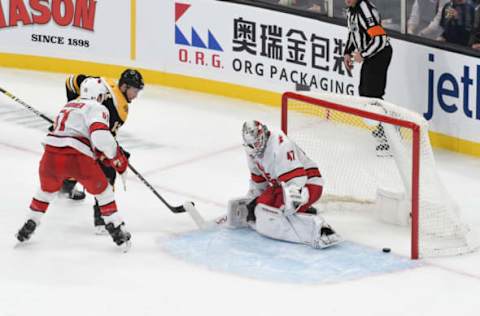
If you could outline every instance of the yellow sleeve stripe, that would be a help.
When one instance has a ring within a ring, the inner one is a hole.
[[[69,75],[71,76],[68,76],[65,83],[68,90],[70,91],[74,90],[72,88],[72,80],[71,82],[73,75]]]
[[[77,75],[71,75],[67,77],[66,82],[66,86],[69,91],[74,92],[77,94],[81,93],[78,85],[77,82]]]
[[[77,82],[77,75],[71,77],[74,77],[72,78],[73,86],[75,90],[78,93],[76,94],[80,94],[80,90],[78,85]]]

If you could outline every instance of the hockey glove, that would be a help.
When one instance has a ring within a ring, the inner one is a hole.
[[[117,150],[116,156],[114,158],[110,159],[107,158],[102,161],[105,165],[113,168],[121,175],[126,172],[126,170],[128,166],[128,160],[127,156],[123,153],[119,146]]]
[[[109,166],[115,169],[116,171],[120,176],[121,177],[124,189],[126,192],[126,171],[128,167],[128,158],[121,149],[122,148],[118,146],[116,156],[112,159],[104,159],[103,162],[106,166]]]
[[[288,185],[282,182],[283,195],[284,199],[284,205],[283,212],[285,216],[289,216],[297,212],[299,208],[303,205],[308,202],[309,196],[308,189],[300,187],[294,184]]]

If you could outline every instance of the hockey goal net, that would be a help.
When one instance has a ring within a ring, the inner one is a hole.
[[[392,223],[411,226],[411,258],[453,255],[469,252],[473,250],[468,238],[469,229],[461,222],[458,207],[450,197],[437,174],[434,158],[428,135],[428,123],[419,115],[406,109],[381,100],[337,95],[286,92],[282,98],[282,130],[286,133],[317,163],[326,183],[321,201],[323,209],[373,209],[376,216]]]

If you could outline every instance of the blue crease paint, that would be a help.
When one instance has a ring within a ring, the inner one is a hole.
[[[218,229],[206,231],[196,231],[178,235],[163,242],[163,248],[172,255],[185,261],[203,266],[213,271],[218,271],[266,281],[306,284],[336,283],[415,268],[421,266],[420,262],[393,254],[385,254],[380,250],[347,241],[333,247],[321,250],[315,249],[308,246],[274,240],[264,237],[249,229]]]

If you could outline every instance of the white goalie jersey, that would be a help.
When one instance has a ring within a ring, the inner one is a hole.
[[[229,201],[226,222],[229,227],[249,227],[254,229],[262,235],[275,239],[298,243],[308,244],[315,248],[325,248],[337,244],[342,240],[320,215],[316,214],[316,210],[306,212],[307,209],[321,197],[322,188],[324,183],[317,165],[313,160],[281,131],[270,131],[265,125],[258,121],[248,121],[243,124],[242,133],[249,169],[251,173],[250,188],[247,197]],[[282,206],[278,198],[281,191],[283,200]]]
[[[324,182],[319,171],[317,164],[313,161],[292,141],[281,131],[270,131],[270,135],[267,142],[265,150],[262,156],[253,157],[247,153],[248,164],[251,174],[250,185],[248,197],[253,198],[258,196],[269,186],[275,186],[280,185],[282,181],[287,184],[294,184],[300,188],[308,184],[323,186]]]

